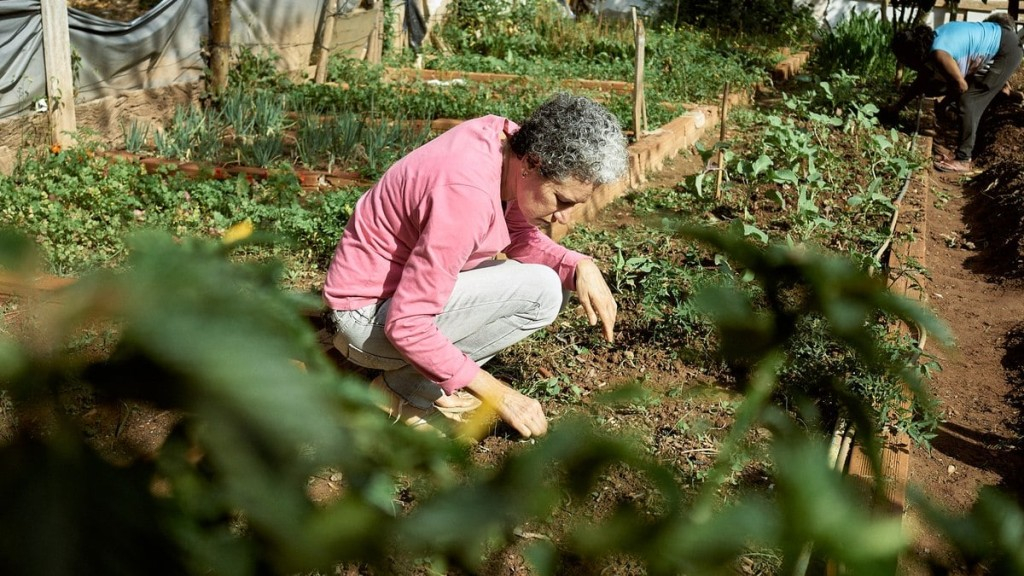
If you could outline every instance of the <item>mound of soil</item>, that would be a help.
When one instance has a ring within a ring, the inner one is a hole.
[[[1007,334],[1003,348],[1005,352],[1002,362],[1003,367],[1007,375],[1007,381],[1011,389],[1006,396],[1007,403],[1020,413],[1024,415],[1024,322],[1011,329]],[[1018,419],[1011,423],[1011,428],[1015,431],[1018,438],[1024,438],[1024,419]],[[1018,456],[1019,460],[1024,460],[1024,456]],[[1024,492],[1020,487],[1016,487],[1019,491]]]
[[[979,126],[975,157],[982,168],[998,162],[1003,159],[1015,159],[1019,162],[1020,143],[1024,138],[1024,106],[999,94],[983,116]]]
[[[964,220],[968,227],[967,237],[978,249],[977,254],[969,259],[968,263],[974,271],[992,277],[993,282],[1002,279],[1019,281],[1024,278],[1024,169],[1019,159],[1005,159],[1012,149],[1007,147],[999,150],[1004,156],[995,160],[984,172],[972,180],[966,187],[968,201],[964,208]],[[1005,132],[997,135],[999,141],[1004,140]],[[995,153],[996,148],[989,148],[990,152]],[[1017,138],[1024,136],[1018,132]]]

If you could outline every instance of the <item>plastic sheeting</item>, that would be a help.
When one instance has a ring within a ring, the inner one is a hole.
[[[76,59],[76,102],[83,102],[129,90],[160,87],[172,84],[194,82],[200,79],[205,67],[201,45],[209,34],[208,0],[164,0],[145,14],[131,22],[114,22],[73,9],[69,10],[70,43]],[[281,58],[281,67],[288,70],[304,69],[308,64],[324,2],[311,0],[232,0],[231,42],[234,47],[269,48]],[[42,23],[39,0],[1,0],[0,5],[0,119],[33,109],[36,101],[45,98]]]

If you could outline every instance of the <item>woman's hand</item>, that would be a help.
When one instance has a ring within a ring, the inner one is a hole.
[[[466,387],[497,413],[500,418],[525,438],[544,435],[547,431],[547,420],[540,402],[521,393],[495,378],[485,370],[481,369],[470,383]]]
[[[609,342],[614,342],[614,327],[617,310],[617,305],[608,286],[596,264],[591,259],[583,259],[577,264],[575,274],[577,296],[581,303],[588,318],[590,325],[596,325],[599,319],[602,324],[605,339]]]

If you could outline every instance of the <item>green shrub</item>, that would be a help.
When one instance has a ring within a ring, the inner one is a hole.
[[[882,20],[876,10],[860,11],[854,9],[832,29],[824,35],[813,53],[812,66],[820,75],[826,77],[841,71],[849,75],[860,76],[868,79],[879,78],[890,80],[894,78],[896,62],[889,47],[893,34],[892,24]]]
[[[669,0],[661,3],[655,18],[656,22],[674,27],[685,24],[720,35],[724,34],[763,38],[772,45],[803,45],[818,26],[807,6],[801,6],[791,0],[698,0],[676,1]]]

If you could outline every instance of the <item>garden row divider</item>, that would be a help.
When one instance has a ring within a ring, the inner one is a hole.
[[[789,53],[786,58],[776,65],[771,74],[773,82],[780,83],[788,81],[794,78],[806,64],[810,57],[810,52],[806,51],[800,51],[793,53]]]

